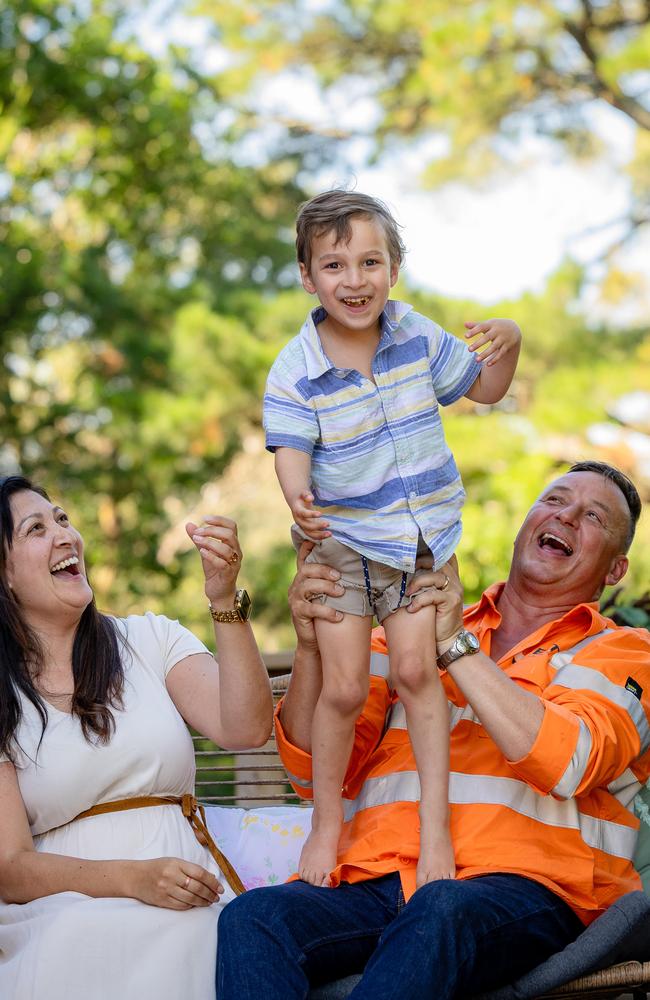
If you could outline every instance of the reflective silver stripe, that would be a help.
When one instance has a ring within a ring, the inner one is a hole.
[[[459,709],[454,706],[455,709],[458,713],[458,717],[454,723],[459,722],[462,720],[471,722],[478,725],[482,725],[481,721],[475,713],[471,706],[468,704]]]
[[[390,709],[387,721],[387,729],[391,729],[403,731],[408,729],[404,704],[400,701],[396,701]],[[460,708],[448,701],[450,724],[450,732],[460,720],[468,714],[472,719],[472,721],[479,722],[468,705],[464,708]]]
[[[305,779],[301,779],[294,775],[285,768],[289,781],[294,785],[305,788],[311,788],[313,783],[311,779],[307,780]]]
[[[573,796],[583,777],[588,765],[592,744],[591,732],[583,720],[579,720],[579,734],[576,747],[569,763],[562,777],[553,788],[553,794],[561,798],[569,798]]]
[[[450,783],[450,802],[457,804],[486,804],[501,805],[512,809],[518,813],[548,825],[564,828],[579,829],[578,807],[575,800],[558,800],[549,795],[543,796],[537,793],[524,782],[517,779],[489,776],[476,776],[453,773]]]
[[[617,798],[620,803],[634,814],[634,805],[633,801],[642,786],[631,769],[627,768],[620,776],[608,785],[608,791]]]
[[[407,728],[406,716],[404,706],[401,701],[397,701],[392,706],[389,712],[387,720],[387,729],[406,730]]]
[[[387,679],[389,674],[389,659],[388,654],[376,652],[371,652],[370,661],[370,674],[376,676],[382,677]]]
[[[598,670],[572,663],[557,670],[552,684],[576,690],[580,689],[594,691],[602,695],[625,710],[633,722],[638,733],[641,746],[640,754],[645,752],[650,745],[650,727],[641,703],[635,695],[620,685],[614,683]],[[557,657],[553,657],[552,663]]]
[[[622,825],[581,814],[578,809],[576,799],[558,800],[549,795],[541,796],[520,780],[491,776],[476,776],[451,771],[449,785],[449,802],[455,805],[498,805],[549,826],[579,831],[587,844],[610,854],[628,859],[632,858],[636,841],[636,831]],[[363,810],[396,802],[418,802],[420,798],[420,782],[416,771],[394,773],[382,777],[367,779],[355,800],[344,802],[344,813],[346,822]]]
[[[584,841],[591,847],[607,854],[619,857],[632,861],[634,856],[637,840],[637,829],[633,829],[608,821],[581,814],[581,831]]]
[[[418,802],[421,795],[420,781],[416,771],[394,773],[381,777],[366,779],[355,800],[344,800],[344,820],[349,820],[358,812],[381,805],[385,805],[400,801]]]
[[[568,649],[557,653],[550,659],[550,664],[558,669],[573,662],[575,654],[596,640],[607,634],[612,634],[616,631],[612,629],[604,629],[599,632],[587,637]]]

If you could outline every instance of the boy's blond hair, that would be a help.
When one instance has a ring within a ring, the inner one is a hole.
[[[374,219],[381,224],[385,232],[391,264],[401,265],[405,254],[405,247],[399,233],[399,227],[386,205],[379,200],[364,194],[337,189],[325,192],[302,204],[299,209],[296,221],[296,249],[298,261],[309,271],[311,267],[311,248],[312,240],[332,230],[334,231],[336,244],[349,241],[352,234],[350,220],[354,217],[362,217]]]

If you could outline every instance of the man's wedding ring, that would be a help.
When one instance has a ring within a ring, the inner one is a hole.
[[[447,575],[443,574],[445,576],[445,580],[444,584],[440,587],[436,588],[442,591],[446,590],[449,584],[449,579]]]

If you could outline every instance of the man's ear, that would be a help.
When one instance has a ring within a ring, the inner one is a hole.
[[[616,585],[626,575],[629,565],[629,561],[626,555],[620,554],[615,557],[610,567],[610,569],[605,579],[605,585],[610,586]]]
[[[316,289],[314,285],[309,271],[303,262],[299,262],[299,265],[301,280],[303,287],[309,294],[316,294]]]

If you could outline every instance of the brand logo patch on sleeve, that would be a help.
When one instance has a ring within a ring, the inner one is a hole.
[[[632,677],[628,677],[625,685],[625,689],[629,691],[640,701],[644,690],[642,688]]]

